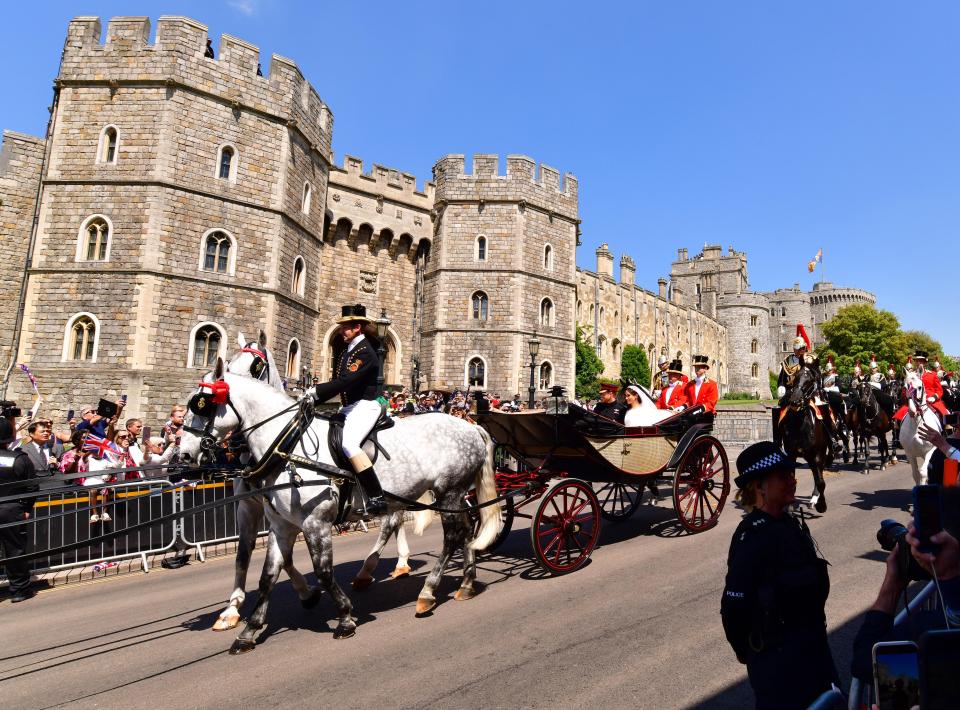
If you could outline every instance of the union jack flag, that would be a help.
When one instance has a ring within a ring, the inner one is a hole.
[[[92,434],[88,434],[84,440],[82,451],[89,452],[96,458],[101,460],[105,457],[110,461],[114,463],[119,460],[120,451],[114,444],[107,439],[98,437]]]

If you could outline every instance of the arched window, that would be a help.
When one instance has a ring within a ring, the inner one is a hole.
[[[751,315],[750,318],[750,325],[754,327],[758,325],[759,321],[759,317],[755,315]]]
[[[301,256],[297,256],[294,261],[292,284],[291,288],[294,293],[299,296],[304,296],[305,290],[305,261]]]
[[[117,160],[118,144],[119,133],[116,127],[112,125],[108,125],[102,129],[99,141],[97,159],[96,163],[107,164],[115,164]]]
[[[771,308],[770,310],[770,314],[771,316],[775,316],[776,315],[775,310],[775,308]]]
[[[235,241],[232,236],[224,230],[214,229],[205,234],[203,240],[199,266],[200,270],[214,273],[233,274],[235,266],[236,256]]]
[[[299,342],[296,338],[292,338],[288,346],[286,366],[285,373],[285,377],[289,380],[294,380],[299,378],[300,366],[300,349]]]
[[[554,326],[554,307],[552,302],[549,298],[545,298],[541,301],[540,308],[540,325],[545,327]]]
[[[759,376],[759,366],[757,363],[753,363],[751,367],[751,377],[754,378],[758,378]]]
[[[750,352],[754,354],[758,352],[758,340],[755,339],[751,341]]]
[[[594,304],[591,303],[589,307],[589,319],[590,325],[592,325],[594,320],[595,308]]]
[[[782,317],[786,317],[787,313],[786,314],[786,309],[785,307],[781,307],[781,315]]]
[[[485,261],[487,258],[487,237],[481,235],[476,238],[475,247],[475,261]]]
[[[602,360],[607,358],[607,340],[604,335],[600,335],[598,339],[597,350],[598,358],[599,356]]]
[[[539,390],[549,390],[553,385],[553,371],[552,364],[548,361],[544,361],[539,368]]]
[[[553,250],[551,244],[544,245],[543,265],[544,269],[549,270],[553,270]]]
[[[312,188],[309,182],[305,182],[303,188],[301,210],[304,215],[309,215],[311,207]]]
[[[211,368],[215,366],[217,357],[222,355],[222,346],[224,342],[224,334],[215,323],[202,323],[194,328],[191,340],[191,352],[188,367]]]
[[[224,144],[219,147],[218,152],[216,175],[218,179],[222,179],[230,181],[235,181],[236,177],[238,160],[236,148],[230,144]]]
[[[483,291],[477,291],[472,295],[471,302],[471,317],[475,320],[486,321],[488,317],[488,297]]]
[[[576,307],[576,317],[578,321],[582,321],[582,301],[578,299]]]
[[[95,316],[89,313],[78,313],[68,320],[65,333],[62,360],[96,362],[98,346],[99,324]]]
[[[465,378],[467,387],[474,387],[482,389],[486,389],[486,364],[483,358],[479,356],[474,356],[468,360],[466,368]]]
[[[85,220],[82,225],[78,237],[78,243],[76,261],[106,261],[109,255],[110,247],[111,223],[107,218],[101,215],[93,215]]]
[[[619,362],[621,358],[621,342],[616,338],[612,343],[612,355],[614,362]]]

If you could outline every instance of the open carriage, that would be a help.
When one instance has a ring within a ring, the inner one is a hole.
[[[497,485],[499,494],[514,492],[503,508],[503,531],[489,550],[499,545],[509,532],[515,516],[531,518],[531,540],[538,562],[552,574],[568,574],[588,561],[598,539],[601,517],[610,521],[624,520],[636,510],[648,483],[669,484],[679,524],[691,534],[715,527],[730,490],[729,462],[721,442],[711,435],[713,416],[699,407],[669,417],[651,426],[627,428],[558,398],[549,398],[547,410],[517,413],[485,412],[477,415],[478,423],[489,432],[498,445]],[[523,513],[522,509],[536,503],[533,513]]]

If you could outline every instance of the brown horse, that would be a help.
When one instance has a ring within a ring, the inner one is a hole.
[[[814,398],[819,382],[819,374],[814,368],[804,367],[799,374],[795,385],[787,396],[778,425],[778,433],[785,452],[793,458],[803,457],[808,464],[813,476],[816,490],[811,498],[811,502],[819,513],[825,512],[827,508],[823,471],[832,464],[833,456],[830,438],[822,418],[823,414],[814,403]]]
[[[878,441],[878,452],[880,456],[880,469],[883,470],[886,466],[889,455],[887,433],[893,429],[892,418],[877,399],[875,389],[866,382],[860,382],[857,388],[860,428],[864,444],[864,454],[863,473],[869,469],[869,442],[872,437],[876,437]]]

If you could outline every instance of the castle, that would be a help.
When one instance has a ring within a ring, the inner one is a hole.
[[[633,260],[621,257],[619,281],[613,279],[613,256],[605,246],[598,249],[596,273],[575,267],[580,226],[577,179],[524,156],[507,155],[503,172],[497,155],[475,155],[469,170],[463,155],[442,156],[428,181],[347,155],[337,166],[332,153],[333,113],[291,60],[274,54],[264,75],[257,47],[225,34],[214,57],[206,56],[207,27],[189,18],[160,17],[152,45],[147,17],[111,18],[104,43],[99,17],[77,17],[69,25],[44,138],[4,131],[0,157],[0,223],[6,256],[0,267],[5,290],[0,351],[5,366],[27,362],[39,378],[49,413],[126,393],[132,410],[157,420],[190,391],[217,356],[233,353],[237,333],[265,332],[287,379],[329,376],[339,348],[333,324],[342,304],[358,302],[390,320],[383,377],[391,384],[440,389],[469,386],[507,395],[526,390],[532,363],[538,397],[554,384],[574,387],[575,325],[579,321],[605,363],[604,376],[616,377],[623,346],[640,343],[651,355],[705,353],[724,391],[764,389],[767,368],[774,366],[794,322],[819,323],[851,299],[873,301],[872,294],[820,284],[811,295],[792,288],[765,295],[748,292],[745,254],[709,247],[689,261],[684,249],[655,294],[635,285]],[[7,396],[29,399],[29,382],[14,375]],[[540,347],[531,359],[530,342],[535,335]]]

